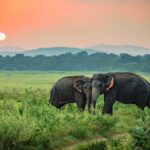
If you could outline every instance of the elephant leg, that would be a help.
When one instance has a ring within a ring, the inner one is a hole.
[[[102,112],[102,114],[106,114],[104,113],[108,114],[113,115],[113,106],[115,102],[115,94],[107,94],[109,95],[105,94],[104,97],[104,104]]]
[[[111,103],[107,101],[108,102],[105,102],[103,107],[102,114],[108,114],[113,115],[113,104],[115,103]]]
[[[81,94],[76,94],[75,99],[75,100],[77,104],[78,109],[81,111],[81,110],[84,111],[86,103],[86,98]]]
[[[138,95],[137,99],[137,103],[136,104],[140,109],[144,110],[145,107],[148,106],[148,102],[149,94],[147,93],[143,93],[140,95]]]
[[[86,99],[83,99],[82,102],[81,106],[84,112],[86,104]]]
[[[59,103],[57,106],[58,109],[60,109],[67,103],[61,102],[63,103]]]
[[[82,98],[83,99],[80,99],[76,100],[77,106],[79,111],[84,111],[86,103],[86,100]]]
[[[88,100],[88,112],[91,113],[91,100]]]
[[[140,106],[142,105],[138,106],[140,105],[136,105],[142,110],[144,110],[145,106]]]

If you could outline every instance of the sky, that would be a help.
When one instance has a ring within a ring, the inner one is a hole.
[[[97,44],[130,45],[135,45],[150,48],[150,0],[1,0],[0,5],[0,32],[5,33],[7,37],[5,41],[0,41],[0,46],[14,46],[21,47],[27,49],[32,49],[42,47],[64,46],[75,47],[86,47]]]

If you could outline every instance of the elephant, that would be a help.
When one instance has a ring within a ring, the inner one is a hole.
[[[112,115],[113,113],[113,103],[114,105],[115,101],[118,101],[125,104],[134,104],[136,105],[143,110],[146,105],[149,109],[150,107],[150,83],[140,76],[133,73],[127,72],[116,72],[112,73],[93,74],[92,89],[92,102],[94,110],[93,113],[95,113],[96,102],[98,95],[103,94],[104,94],[104,104],[102,112],[102,114],[108,114]]]
[[[91,85],[91,78],[90,78],[83,76],[68,76],[63,78],[62,78],[55,83],[50,92],[50,98],[49,103],[50,103],[55,106],[55,107],[60,109],[60,108],[66,104],[71,103],[76,103],[79,110],[80,110],[84,111],[86,103],[87,100],[88,104],[88,107],[90,107],[91,103],[91,90],[92,92]]]

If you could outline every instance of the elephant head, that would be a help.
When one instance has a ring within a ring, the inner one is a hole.
[[[95,113],[96,102],[99,95],[103,94],[111,89],[114,85],[114,79],[111,75],[105,74],[95,74],[93,75],[92,86],[92,100],[94,111],[93,113]]]
[[[80,100],[80,98],[77,98],[78,103],[77,101],[77,103],[79,106],[80,107],[83,105],[83,99],[85,99],[86,99],[86,100],[88,103],[88,109],[90,112],[91,98],[91,92],[92,90],[91,85],[92,79],[87,77],[83,77],[83,78],[75,80],[73,86],[76,91],[80,96],[81,97],[82,95],[82,99],[83,98],[82,100]]]

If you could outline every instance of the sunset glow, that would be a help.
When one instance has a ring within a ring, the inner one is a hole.
[[[6,35],[4,33],[0,33],[0,41],[4,41],[6,39]]]
[[[1,10],[0,17],[0,30],[6,33],[8,38],[2,43],[0,43],[0,46],[7,45],[12,45],[21,47],[29,49],[40,47],[61,46],[66,46],[85,47],[90,45],[99,44],[128,44],[139,45],[150,48],[150,0],[105,0],[107,1],[101,0],[37,0],[6,0],[1,2],[0,9]]]

